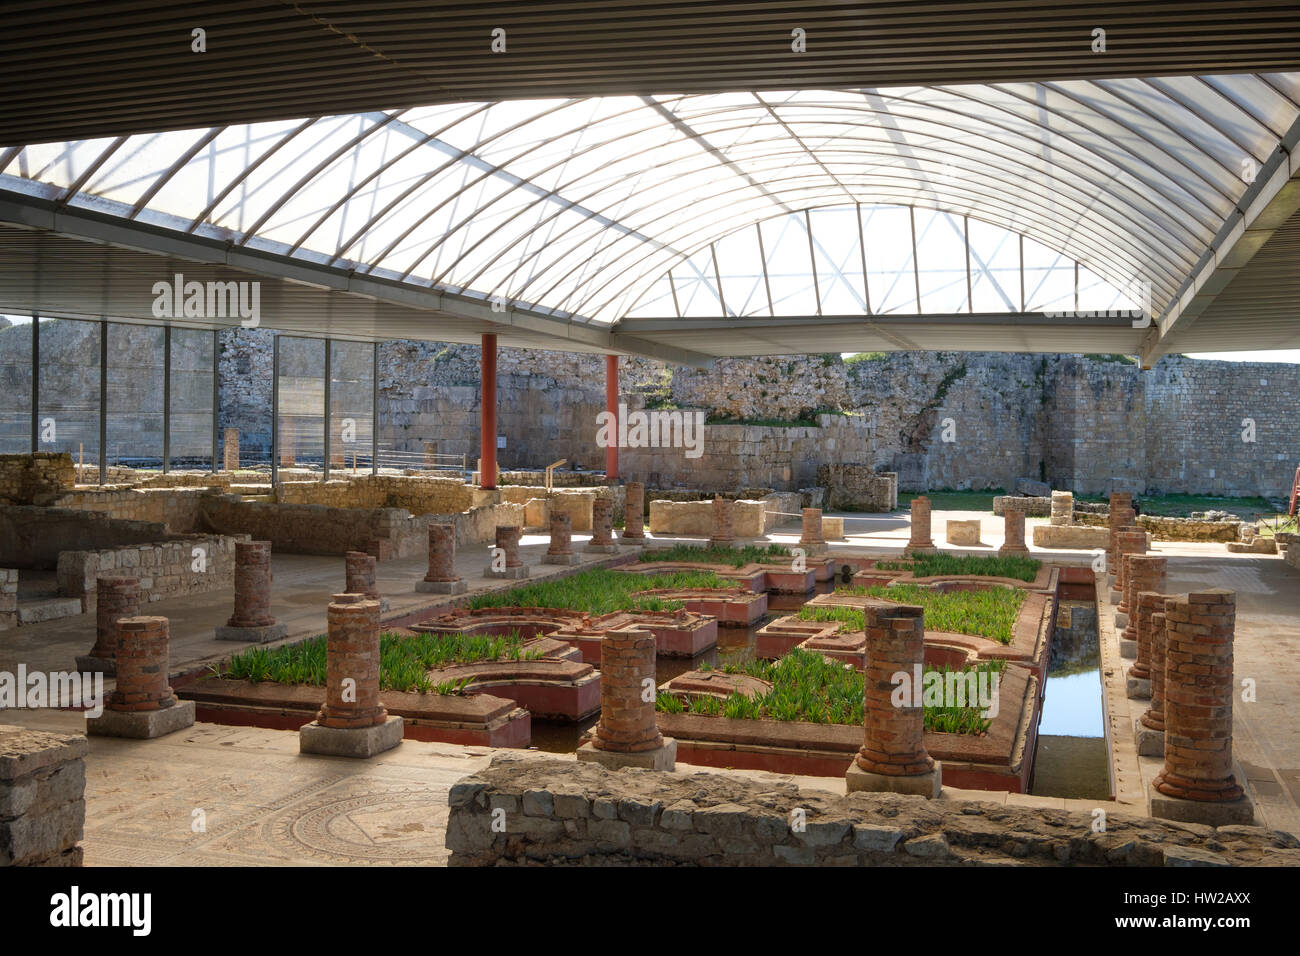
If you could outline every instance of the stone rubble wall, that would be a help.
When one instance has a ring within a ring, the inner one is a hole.
[[[778,777],[759,779],[710,773],[674,774],[635,769],[613,772],[593,764],[501,753],[486,770],[458,781],[450,790],[446,843],[452,866],[533,865],[865,865],[869,866],[1060,865],[1166,866],[1300,863],[1300,840],[1284,832],[1244,826],[1210,827],[1108,813],[1106,833],[1094,833],[1092,813],[860,792],[844,796],[799,787]],[[504,812],[504,831],[493,830],[494,811]],[[804,826],[797,832],[791,827],[797,809],[803,811]]]
[[[1013,509],[1022,511],[1027,517],[1050,517],[1051,511],[1051,497],[1033,497],[1010,495],[993,497],[993,513],[997,516],[1004,515],[1006,507],[1010,504]]]
[[[285,482],[277,487],[276,500],[281,503],[324,505],[336,508],[400,508],[415,514],[441,514],[464,511],[479,504],[480,491],[461,480],[452,478],[378,475],[363,475],[355,477],[332,479],[328,482],[318,481]]]
[[[69,453],[39,453],[33,454],[0,454],[0,504],[30,504],[47,505],[75,486],[76,468]]]
[[[17,608],[18,570],[10,568],[0,568],[0,630],[7,630],[17,626]]]
[[[28,506],[0,507],[0,567],[27,569],[55,569],[61,554],[68,551],[99,550],[188,539],[185,535],[172,534],[162,523],[118,519],[96,512]]]
[[[815,473],[816,485],[826,488],[827,507],[836,510],[871,512],[889,512],[897,509],[898,474],[876,472],[870,465],[849,463],[820,464]]]
[[[114,488],[106,487],[80,490],[61,496],[52,503],[53,507],[100,513],[116,519],[158,523],[175,533],[189,533],[198,529],[201,510],[200,503],[203,496],[210,493],[206,488],[162,487],[145,488]]]
[[[141,603],[234,587],[235,542],[247,536],[209,535],[182,535],[171,540],[93,550],[68,550],[58,553],[57,577],[60,596],[80,598],[83,611],[92,611],[96,607],[97,578],[104,573],[126,573],[140,578]],[[202,550],[202,562],[197,564],[196,548]]]
[[[1246,524],[1241,521],[1208,521],[1199,519],[1144,515],[1139,515],[1135,522],[1147,531],[1153,540],[1182,541],[1224,542],[1238,541],[1241,537],[1241,530]],[[1106,527],[1108,523],[1108,513],[1097,514],[1079,511],[1076,506],[1075,521],[1077,525],[1092,527]]]
[[[775,493],[758,500],[737,499],[733,517],[733,534],[738,538],[758,538],[780,525],[795,522],[801,506],[801,497],[796,493]],[[660,499],[656,496],[650,501],[648,528],[652,534],[661,534],[709,537],[714,533],[712,500],[673,501]]]
[[[274,552],[322,555],[343,555],[352,550],[366,550],[375,542],[386,544],[390,558],[408,557],[427,552],[427,516],[414,517],[402,509],[386,508],[333,507],[313,504],[288,504],[244,501],[233,495],[211,496],[202,499],[202,518],[204,526],[224,535],[247,535],[253,540],[269,540]]]
[[[85,759],[89,746],[85,736],[48,733],[10,725],[0,725],[0,866],[80,866],[84,857],[78,842],[83,838],[85,815]]]

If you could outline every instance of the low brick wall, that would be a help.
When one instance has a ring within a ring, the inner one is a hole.
[[[887,512],[895,510],[898,505],[898,490],[897,473],[877,473],[871,465],[848,463],[821,464],[816,471],[816,485],[826,489],[826,507],[830,509],[864,512]]]
[[[0,724],[0,866],[80,866],[83,856],[79,842],[83,837],[85,814],[85,757],[88,750],[87,737],[49,733]]]
[[[1004,515],[1006,507],[1009,503],[1014,510],[1018,510],[1031,517],[1050,517],[1051,511],[1051,497],[1033,497],[1008,495],[1006,496],[994,496],[993,501],[993,513],[998,516]]]
[[[1300,865],[1300,840],[1291,834],[1244,826],[1213,828],[1107,813],[1105,833],[1093,833],[1093,814],[887,794],[856,793],[846,796],[801,789],[786,780],[699,773],[612,772],[594,764],[501,753],[487,769],[459,781],[451,788],[446,842],[453,866],[646,864],[651,865],[1038,865],[1168,866],[1259,863],[1277,865]]]
[[[234,587],[234,543],[248,536],[186,535],[174,539],[95,550],[63,551],[58,555],[57,574],[60,596],[80,598],[83,611],[95,610],[98,576],[107,573],[123,573],[139,577],[142,601],[154,602],[166,598]],[[202,561],[198,562],[194,548],[202,548]]]

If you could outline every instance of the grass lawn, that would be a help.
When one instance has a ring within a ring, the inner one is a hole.
[[[1005,644],[1011,644],[1015,620],[1026,597],[1026,592],[1017,588],[995,587],[980,591],[957,591],[946,593],[911,584],[896,584],[891,586],[876,585],[838,587],[833,593],[881,598],[894,603],[922,606],[924,612],[924,625],[929,630],[937,630],[983,637]],[[852,624],[852,629],[861,629],[866,625],[864,612],[849,608],[830,608],[806,605],[799,613],[800,618],[806,620],[836,620]],[[857,617],[839,617],[838,612],[850,612]]]
[[[1252,519],[1258,514],[1273,514],[1275,509],[1263,497],[1225,497],[1179,494],[1153,496],[1136,495],[1142,514],[1154,516],[1187,517],[1192,512],[1201,512],[1211,510],[1227,511],[1246,519]],[[1101,496],[1076,496],[1077,500],[1107,504],[1108,498]]]
[[[1011,578],[1028,582],[1034,581],[1041,566],[1041,561],[1022,556],[973,555],[964,556],[942,552],[933,554],[915,553],[908,555],[908,562],[877,562],[876,567],[883,570],[912,570],[916,577],[925,577],[943,575],[969,575]]]
[[[455,664],[485,661],[539,659],[541,653],[523,648],[523,639],[517,634],[496,636],[456,634],[442,635],[422,634],[411,636],[391,633],[381,634],[380,689],[408,692],[447,694],[461,693],[468,679],[435,683],[429,677],[429,671]],[[236,654],[215,674],[224,678],[249,681],[324,686],[326,678],[326,637],[321,635],[296,645],[272,649],[255,647]]]
[[[639,558],[640,562],[691,562],[732,566],[738,568],[751,563],[769,563],[792,557],[789,548],[774,544],[766,546],[747,545],[742,547],[713,547],[684,544],[677,544],[667,548],[642,549]]]
[[[675,610],[683,606],[681,601],[669,601],[656,597],[637,597],[638,592],[664,588],[694,588],[717,589],[737,586],[711,571],[684,571],[646,575],[636,575],[605,569],[592,569],[567,577],[550,579],[509,589],[503,592],[478,595],[467,603],[471,609],[498,607],[536,607],[578,610],[597,615],[623,610],[643,610],[648,611]]]
[[[980,490],[937,490],[924,493],[931,501],[932,511],[941,510],[984,511],[993,512],[993,497],[1008,494],[1004,489]],[[921,495],[918,493],[902,493],[898,495],[899,509],[908,510],[913,499]]]
[[[751,698],[734,692],[724,700],[713,697],[700,697],[685,701],[671,694],[661,692],[657,698],[657,711],[668,713],[687,713],[735,718],[857,725],[864,724],[865,679],[861,673],[842,663],[829,661],[819,653],[796,648],[777,661],[752,660],[742,665],[727,665],[726,673],[743,673],[772,683],[771,691]],[[976,706],[926,706],[924,710],[924,729],[938,732],[980,734],[986,731],[989,723]],[[975,672],[1001,673],[1005,662],[994,661],[961,669],[960,673]],[[946,674],[950,669],[925,668],[926,673],[936,670]]]

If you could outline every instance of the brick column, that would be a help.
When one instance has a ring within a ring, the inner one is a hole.
[[[645,487],[641,482],[628,481],[625,486],[625,528],[622,535],[623,540],[641,541],[645,539],[644,527]]]
[[[1163,592],[1166,588],[1167,559],[1153,555],[1134,553],[1126,555],[1126,590],[1128,617],[1121,641],[1131,643],[1135,653],[1134,662],[1127,675],[1127,693],[1130,698],[1148,697],[1150,693],[1151,665],[1150,628],[1150,615],[1161,608],[1153,605],[1147,609],[1145,621],[1138,603],[1138,595],[1144,592]]]
[[[415,590],[424,593],[446,593],[451,594],[463,592],[467,586],[465,580],[457,575],[455,568],[456,534],[454,524],[429,524],[428,529],[428,570],[423,580],[416,583]]]
[[[1128,560],[1131,555],[1146,553],[1146,536],[1144,532],[1131,526],[1119,529],[1116,535],[1116,576],[1111,588],[1110,599],[1114,606],[1114,624],[1117,629],[1123,629],[1127,625],[1129,614],[1129,605],[1127,601]],[[1121,635],[1120,645],[1121,655],[1132,660],[1136,651],[1135,644],[1126,643]]]
[[[401,717],[390,717],[380,701],[380,606],[378,601],[368,600],[362,594],[335,594],[327,612],[326,664],[325,701],[314,722],[299,729],[301,752],[367,757],[396,746],[401,741],[403,722]]]
[[[226,626],[216,628],[216,638],[222,640],[264,642],[283,638],[287,632],[287,626],[276,622],[270,611],[272,577],[271,564],[271,542],[267,541],[235,542],[234,611]]]
[[[1025,515],[1023,511],[1006,508],[1004,512],[1004,542],[998,552],[999,556],[1022,554],[1029,554],[1025,538]]]
[[[82,672],[98,672],[110,675],[115,674],[115,660],[117,636],[117,623],[119,619],[136,616],[139,612],[140,582],[139,577],[122,575],[102,575],[96,579],[96,640],[88,654],[76,658],[77,669]]]
[[[597,496],[592,502],[592,536],[585,550],[589,552],[604,553],[616,553],[620,550],[612,535],[612,524],[613,502],[611,497]]]
[[[497,468],[497,335],[484,333],[481,337],[481,403],[480,426],[480,488],[486,490],[496,489]]]
[[[910,507],[910,535],[907,547],[907,551],[931,551],[935,550],[931,529],[931,502],[927,496],[922,495],[912,499]]]
[[[550,517],[550,541],[548,549],[543,558],[543,563],[549,564],[572,565],[580,563],[580,558],[574,551],[572,545],[572,514],[552,511]]]
[[[178,700],[169,684],[169,620],[164,616],[133,616],[119,619],[116,624],[115,664],[116,684],[100,717],[87,717],[87,734],[150,739],[194,725],[195,702]]]
[[[617,479],[619,474],[619,449],[617,437],[619,433],[619,355],[605,355],[606,379],[605,384],[606,410],[613,419],[615,440],[609,443],[605,448],[606,478],[610,480]]]
[[[345,565],[346,579],[345,592],[351,594],[363,594],[367,600],[380,601],[380,596],[376,581],[376,557],[363,551],[348,551],[345,556]]]
[[[822,510],[818,508],[802,508],[801,513],[801,535],[799,543],[808,553],[814,553],[825,549],[825,542],[822,527]]]
[[[497,526],[495,532],[495,547],[504,557],[504,568],[498,570],[499,560],[498,552],[494,551],[492,558],[484,573],[486,577],[503,578],[524,578],[528,576],[528,569],[522,561],[519,550],[521,530],[520,526]]]
[[[894,675],[905,674],[907,682],[916,683],[924,665],[924,638],[923,609],[916,605],[866,607],[865,710],[865,740],[846,775],[847,792],[862,790],[899,792],[938,797],[941,787],[941,768],[926,751],[923,740],[922,686],[909,686],[904,706],[895,706],[894,695],[898,683]]]
[[[1051,497],[1050,524],[1054,526],[1067,526],[1073,523],[1074,498],[1072,492],[1066,491],[1053,491]]]
[[[608,767],[636,766],[659,770],[672,770],[675,764],[676,742],[659,734],[656,716],[656,639],[649,630],[635,627],[607,630],[601,642],[601,716],[590,739],[579,748],[577,756],[580,761],[596,762]]]
[[[1166,645],[1166,628],[1165,603],[1170,596],[1159,592],[1140,592],[1138,596],[1139,613],[1149,614],[1150,630],[1150,703],[1146,711],[1140,715],[1135,724],[1135,732],[1139,756],[1163,756],[1165,727],[1164,700]]]
[[[1131,524],[1135,515],[1130,514],[1126,519],[1122,512],[1131,512],[1132,494],[1127,492],[1112,492],[1109,497],[1107,526],[1109,530],[1107,555],[1109,572],[1114,574],[1115,556],[1115,536],[1119,528],[1125,525]]]
[[[734,545],[734,513],[735,501],[715,495],[712,502],[713,533],[709,541],[710,547],[729,547]]]
[[[239,470],[240,460],[240,433],[238,428],[225,428],[224,433],[223,462],[223,470],[230,472]]]
[[[1232,743],[1233,671],[1233,647],[1235,623],[1235,593],[1221,588],[1166,599],[1165,766],[1151,784],[1151,815],[1216,825],[1253,822],[1253,807],[1233,775]]]

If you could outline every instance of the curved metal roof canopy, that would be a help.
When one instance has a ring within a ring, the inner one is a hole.
[[[1300,73],[875,89],[621,97],[470,103],[21,147],[0,151],[0,189],[147,228],[230,243],[237,248],[483,301],[494,299],[569,323],[609,329],[631,312],[663,277],[752,223],[825,207],[904,205],[1020,233],[1119,289],[1147,281],[1157,316],[1178,301],[1245,205],[1282,186],[1273,180],[1300,131]],[[948,312],[972,312],[968,295]]]

